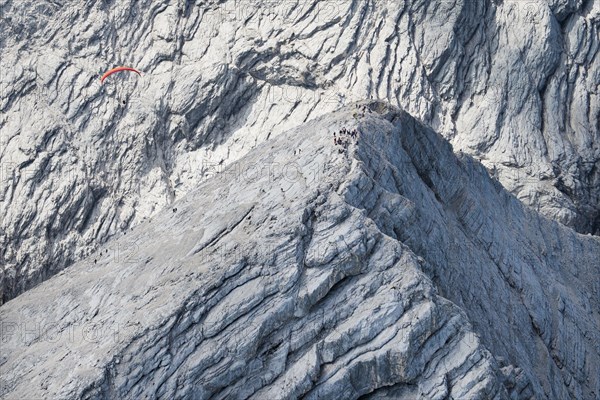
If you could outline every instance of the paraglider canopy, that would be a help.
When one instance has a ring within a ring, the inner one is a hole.
[[[110,70],[103,74],[101,78],[101,83],[103,83],[106,78],[111,75],[118,72],[125,71],[129,71],[137,73],[141,78],[141,73],[136,69],[130,67],[120,66],[122,67],[117,67]]]

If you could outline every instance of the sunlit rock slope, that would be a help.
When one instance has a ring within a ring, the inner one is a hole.
[[[600,391],[597,367],[600,361],[599,238],[580,234],[525,207],[468,155],[456,156],[445,139],[403,112],[380,101],[347,107],[308,122],[260,145],[155,216],[100,246],[93,254],[0,307],[3,337],[0,376],[3,399],[124,399],[159,398],[168,399],[448,399],[596,399]]]

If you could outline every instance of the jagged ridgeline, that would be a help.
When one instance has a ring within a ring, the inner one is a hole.
[[[152,398],[355,399],[360,397],[400,399],[487,398],[595,398],[599,383],[594,367],[599,362],[598,263],[600,239],[577,233],[530,210],[509,193],[471,156],[456,157],[449,143],[405,113],[383,103],[361,103],[315,119],[267,141],[192,190],[167,209],[98,249],[95,255],[77,263],[1,307],[0,318],[4,327],[2,381],[7,398]]]

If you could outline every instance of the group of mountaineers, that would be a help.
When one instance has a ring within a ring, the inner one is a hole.
[[[355,139],[358,135],[358,131],[355,129],[351,131],[343,127],[338,133],[339,134],[333,133],[334,139],[334,145],[341,146],[338,151],[342,153],[347,149],[351,142],[350,138],[351,139]]]

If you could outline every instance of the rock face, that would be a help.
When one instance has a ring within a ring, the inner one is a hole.
[[[456,149],[478,157],[512,193],[534,209],[583,233],[600,231],[600,157],[599,46],[600,2],[579,0],[497,1],[280,1],[184,1],[56,2],[0,0],[0,69],[0,265],[0,301],[6,301],[93,252],[110,238],[137,226],[266,139],[358,99],[381,99],[400,107],[450,140]],[[100,86],[99,74],[121,63],[142,69],[143,77],[121,75]]]
[[[102,245],[93,254],[0,307],[2,350],[0,362],[1,395],[8,399],[39,398],[287,399],[292,398],[323,399],[596,399],[600,392],[597,368],[600,362],[599,238],[578,233],[527,208],[491,177],[483,166],[468,155],[456,156],[444,138],[405,113],[384,102],[367,102],[327,114],[266,141],[144,223]]]

